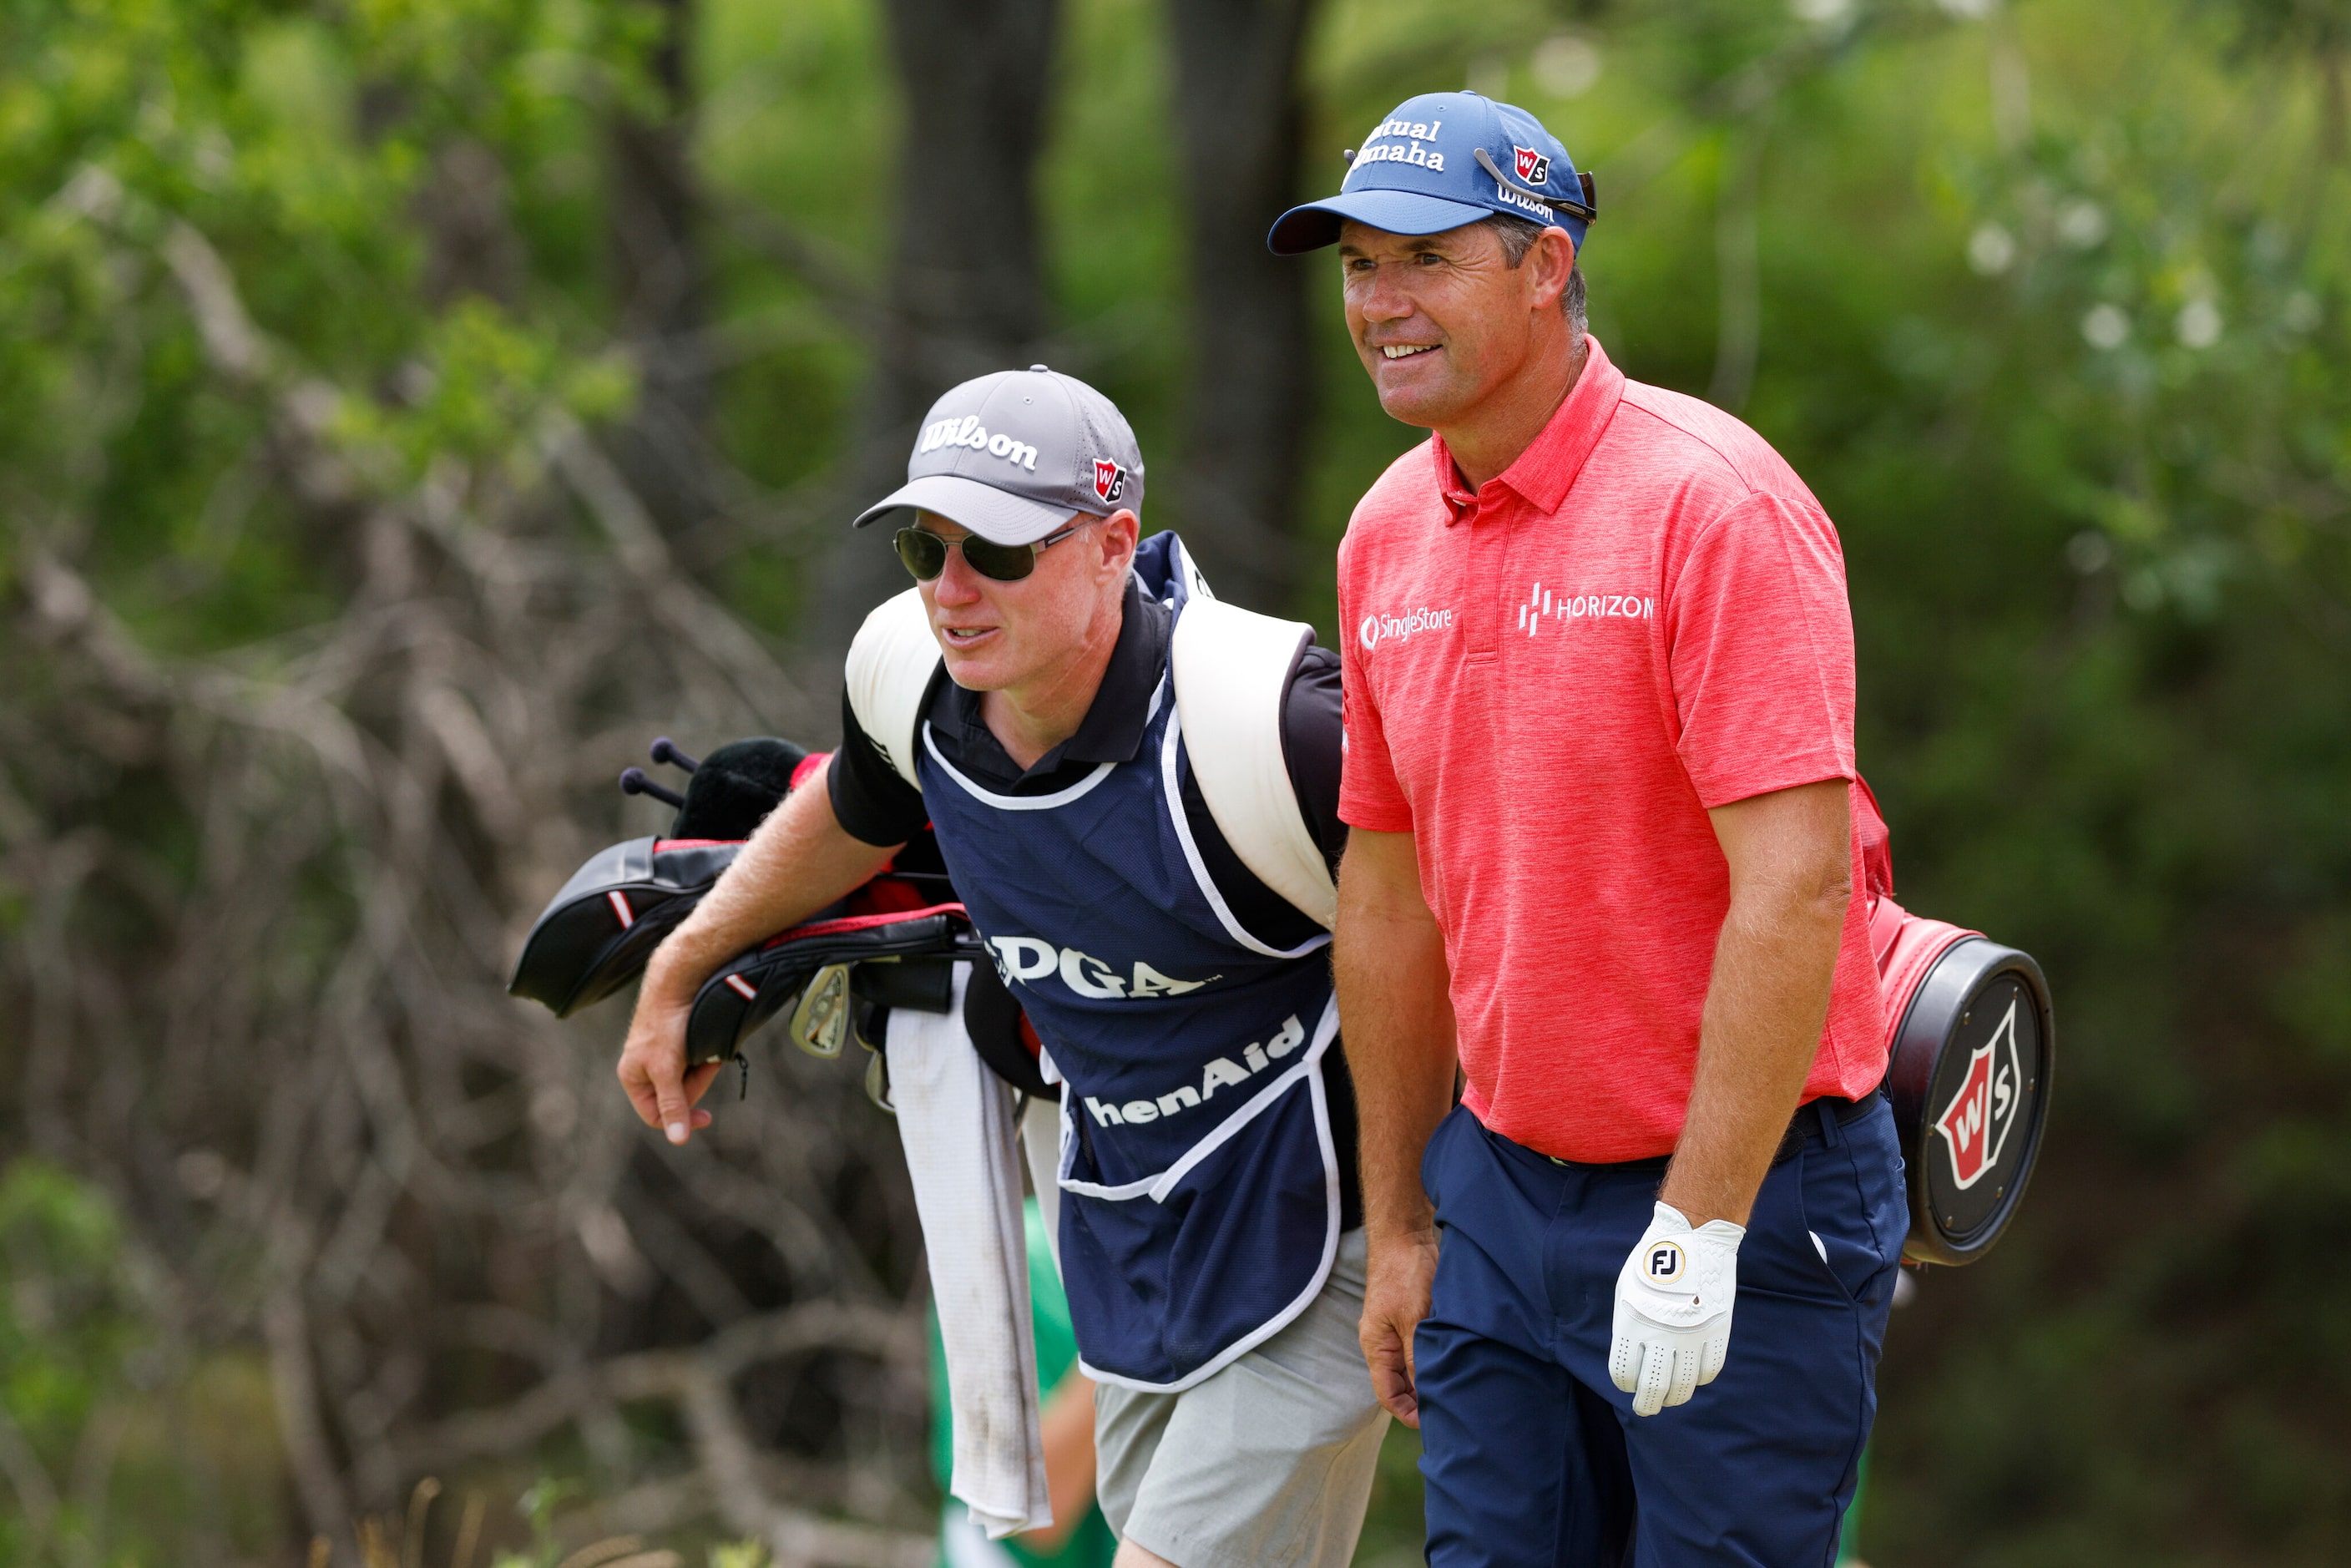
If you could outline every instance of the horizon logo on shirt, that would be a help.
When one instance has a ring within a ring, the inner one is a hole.
[[[1619,619],[1644,620],[1655,618],[1655,599],[1636,594],[1585,593],[1571,594],[1546,587],[1538,580],[1519,607],[1516,630],[1533,637],[1546,620]]]
[[[1211,1100],[1219,1088],[1245,1084],[1303,1044],[1307,1036],[1299,1016],[1291,1013],[1270,1039],[1261,1044],[1250,1042],[1242,1048],[1240,1063],[1222,1055],[1209,1061],[1203,1069],[1198,1090],[1185,1082],[1165,1093],[1113,1105],[1089,1095],[1083,1103],[1100,1125],[1141,1124],[1180,1113]]]
[[[1102,960],[1073,947],[1065,949],[1034,936],[1009,936],[987,938],[992,957],[1005,983],[1041,981],[1058,974],[1064,985],[1075,994],[1092,999],[1144,999],[1190,993],[1222,977],[1214,974],[1203,979],[1183,979],[1166,976],[1146,961],[1137,958],[1126,975]]]

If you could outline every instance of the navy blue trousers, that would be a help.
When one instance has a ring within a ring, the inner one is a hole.
[[[1616,1274],[1650,1220],[1664,1161],[1604,1166],[1561,1164],[1487,1131],[1466,1108],[1456,1108],[1430,1142],[1421,1174],[1437,1207],[1442,1240],[1431,1310],[1415,1338],[1430,1564],[1435,1568],[1677,1568],[1696,1564],[1802,1568],[1830,1564],[1876,1410],[1875,1376],[1908,1216],[1891,1112],[1883,1099],[1847,1125],[1816,1113],[1801,1152],[1773,1167],[1758,1197],[1738,1258],[1739,1290],[1726,1368],[1687,1403],[1642,1419],[1607,1374]]]

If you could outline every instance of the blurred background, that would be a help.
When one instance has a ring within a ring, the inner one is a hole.
[[[623,1003],[560,1025],[501,991],[523,929],[580,858],[665,820],[611,784],[657,732],[695,751],[746,732],[831,742],[845,638],[899,569],[845,518],[895,476],[929,399],[968,374],[1041,360],[1098,383],[1132,415],[1150,465],[1149,525],[1180,527],[1226,597],[1331,624],[1332,551],[1355,496],[1418,434],[1381,414],[1341,328],[1335,261],[1265,255],[1270,218],[1341,179],[1340,152],[1405,94],[1467,84],[1531,108],[1596,174],[1604,213],[1585,257],[1594,330],[1626,372],[1737,411],[1792,458],[1842,529],[1860,643],[1863,761],[1891,820],[1904,902],[2033,951],[2055,984],[2062,1049],[2050,1145],[2021,1221],[1985,1263],[1928,1273],[1891,1331],[1860,1551],[1886,1566],[2351,1562],[2351,5],[2342,0],[22,0],[0,25],[0,1563],[47,1565],[539,1563],[928,1563],[932,1549],[920,1245],[893,1133],[842,1065],[764,1055],[708,1138],[674,1154],[637,1126],[611,1080]],[[1416,1485],[1405,1437],[1392,1445],[1362,1561],[1417,1562]]]

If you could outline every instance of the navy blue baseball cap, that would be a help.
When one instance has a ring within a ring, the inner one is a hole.
[[[1287,211],[1271,227],[1267,244],[1277,256],[1300,254],[1336,243],[1343,222],[1351,219],[1393,234],[1419,235],[1443,232],[1499,213],[1565,229],[1580,253],[1596,207],[1591,175],[1578,173],[1562,146],[1531,113],[1466,90],[1415,96],[1387,115],[1356,152],[1338,195]]]

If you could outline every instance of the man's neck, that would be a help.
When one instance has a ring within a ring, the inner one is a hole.
[[[1579,337],[1569,350],[1535,356],[1521,371],[1475,409],[1468,421],[1437,430],[1468,488],[1473,491],[1507,470],[1543,431],[1578,382],[1589,357],[1589,337]]]
[[[1021,685],[982,693],[981,712],[987,727],[1013,762],[1024,771],[1076,733],[1092,707],[1118,641],[1123,621],[1124,594],[1103,614],[1097,615],[1083,645],[1065,660]]]

